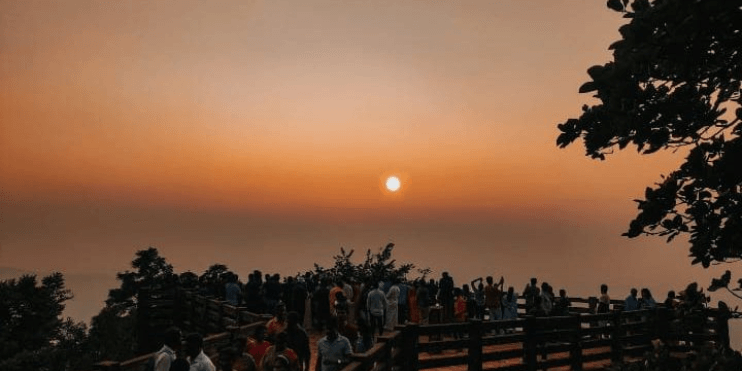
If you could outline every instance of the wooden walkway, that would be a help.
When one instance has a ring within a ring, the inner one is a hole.
[[[703,344],[729,344],[727,317],[717,309],[705,309],[699,317],[703,319],[694,332],[671,325],[671,313],[664,309],[624,312],[620,310],[604,314],[586,314],[588,299],[573,298],[570,309],[571,315],[562,317],[522,317],[512,320],[490,321],[472,320],[465,323],[455,323],[420,325],[412,323],[402,326],[378,338],[376,345],[366,353],[352,354],[352,362],[341,371],[445,370],[498,371],[530,371],[539,369],[560,370],[598,370],[613,363],[635,360],[653,349],[652,340],[661,339],[672,345],[670,350],[678,354],[685,354]],[[142,321],[150,334],[174,324],[187,331],[197,331],[210,335],[205,338],[205,351],[216,364],[224,348],[229,347],[237,338],[251,334],[255,327],[265,323],[270,316],[254,314],[214,299],[204,297],[188,291],[178,290],[168,293],[159,293],[143,301],[145,306],[142,311],[150,321]],[[152,353],[123,362],[101,362],[93,369],[104,371],[142,371]],[[311,331],[313,367],[317,341],[323,334]]]

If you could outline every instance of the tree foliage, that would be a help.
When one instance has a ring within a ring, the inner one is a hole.
[[[334,256],[334,267],[327,269],[315,264],[315,272],[329,276],[336,279],[353,280],[360,282],[377,282],[385,280],[403,280],[407,275],[415,266],[411,263],[406,263],[398,264],[396,260],[392,258],[393,249],[395,245],[391,242],[373,254],[372,249],[367,250],[363,262],[358,264],[353,263],[351,259],[354,253],[354,250],[347,251],[341,247],[340,254]],[[421,272],[429,272],[429,269],[418,270]]]
[[[89,367],[91,363],[87,350],[86,326],[82,323],[76,323],[69,318],[63,320],[62,315],[66,302],[73,297],[71,291],[65,287],[65,281],[62,273],[54,273],[43,278],[38,283],[36,275],[24,275],[17,279],[11,279],[0,282],[0,347],[0,369],[9,371],[18,370],[71,370]]]
[[[164,257],[160,256],[158,250],[152,246],[147,249],[137,251],[134,259],[131,264],[135,271],[118,272],[117,278],[121,283],[120,287],[109,290],[109,297],[106,301],[106,305],[115,309],[121,312],[126,312],[135,309],[136,305],[137,295],[142,288],[147,287],[156,287],[166,285],[174,280],[173,266],[168,263]]]
[[[619,29],[622,38],[610,45],[613,55],[613,61],[587,69],[590,80],[579,88],[580,93],[593,93],[599,103],[583,106],[581,115],[558,125],[560,132],[556,144],[562,148],[581,138],[590,157],[600,159],[632,144],[642,155],[668,149],[687,148],[688,152],[685,162],[655,185],[646,189],[643,199],[637,200],[639,212],[624,235],[632,238],[643,234],[667,236],[668,241],[683,233],[690,234],[692,263],[708,267],[711,263],[742,259],[742,120],[742,101],[740,95],[742,72],[742,3],[738,0],[705,0],[697,1],[675,0],[610,0],[607,7],[622,13],[629,21]]]

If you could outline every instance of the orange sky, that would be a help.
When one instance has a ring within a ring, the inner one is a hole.
[[[515,0],[455,2],[354,1],[3,1],[0,9],[0,266],[104,272],[125,269],[135,250],[156,245],[180,269],[204,270],[210,263],[227,262],[238,271],[281,262],[275,269],[290,273],[318,261],[327,264],[340,246],[367,248],[397,242],[400,256],[440,270],[479,275],[517,259],[533,261],[536,272],[549,272],[553,264],[569,266],[569,273],[546,273],[568,283],[627,273],[616,261],[636,263],[634,277],[652,273],[666,286],[693,278],[700,270],[685,270],[689,262],[683,242],[667,246],[659,239],[627,240],[619,236],[635,213],[634,198],[682,159],[669,153],[640,158],[629,149],[602,162],[587,159],[582,148],[556,149],[556,124],[576,115],[591,98],[577,93],[589,66],[609,61],[607,46],[618,38],[617,28],[624,20],[598,0],[529,1]],[[392,173],[403,178],[401,194],[391,195],[380,189],[384,177]],[[524,264],[501,269],[519,279],[533,275]],[[468,263],[451,264],[451,252]]]

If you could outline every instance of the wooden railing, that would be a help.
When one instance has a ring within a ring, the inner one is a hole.
[[[653,349],[653,340],[663,340],[673,352],[684,353],[698,348],[703,344],[729,344],[727,320],[718,310],[706,310],[703,331],[694,333],[672,326],[671,311],[661,309],[624,312],[620,311],[602,314],[573,314],[562,317],[526,317],[510,320],[490,321],[472,320],[466,323],[456,323],[425,325],[409,324],[386,336],[368,352],[361,354],[354,354],[351,363],[342,371],[390,370],[394,367],[404,370],[417,370],[466,365],[468,370],[478,371],[487,370],[527,371],[567,366],[572,370],[579,370],[603,367],[609,364],[634,360]]]
[[[658,339],[665,341],[673,352],[688,352],[703,344],[729,344],[728,320],[719,310],[707,309],[702,312],[702,323],[694,329],[680,329],[672,326],[671,312],[664,309],[625,312],[620,311],[623,301],[611,301],[618,310],[603,314],[588,314],[589,299],[571,298],[570,316],[556,317],[533,317],[523,315],[524,304],[519,302],[520,318],[496,321],[473,320],[461,323],[397,326],[394,331],[379,337],[375,346],[367,352],[353,354],[350,362],[342,371],[359,371],[403,369],[411,371],[465,365],[470,370],[478,371],[485,370],[528,371],[568,365],[573,370],[582,370],[593,366],[626,361],[652,350],[652,341]],[[266,323],[270,316],[252,313],[243,308],[229,305],[223,301],[199,295],[191,291],[177,290],[175,294],[153,294],[144,301],[149,326],[179,325],[184,331],[196,331],[207,335],[204,339],[204,351],[216,363],[224,349],[239,337],[251,333],[256,326]],[[96,364],[93,370],[110,371],[142,371],[154,353],[149,353],[123,362],[107,361]]]
[[[192,291],[182,290],[145,292],[139,304],[139,314],[145,328],[162,330],[173,325],[177,325],[185,332],[198,332],[202,334],[208,334],[204,338],[204,352],[211,358],[214,363],[218,362],[223,350],[227,349],[238,337],[250,335],[257,326],[265,324],[271,317],[270,315],[252,313],[241,307],[236,307],[217,299],[205,297]],[[122,362],[114,361],[104,361],[94,365],[94,370],[109,371],[143,371],[151,358],[155,353],[151,352]],[[152,336],[159,331],[149,331],[148,335]]]

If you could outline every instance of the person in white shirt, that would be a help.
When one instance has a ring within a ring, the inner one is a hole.
[[[190,371],[216,371],[216,369],[210,358],[203,353],[203,339],[201,335],[197,333],[191,333],[186,338],[185,350],[190,364]]]
[[[181,348],[181,333],[179,329],[175,327],[172,327],[167,329],[164,335],[164,345],[159,351],[155,353],[154,371],[169,371],[171,364],[176,358],[177,353]]]

